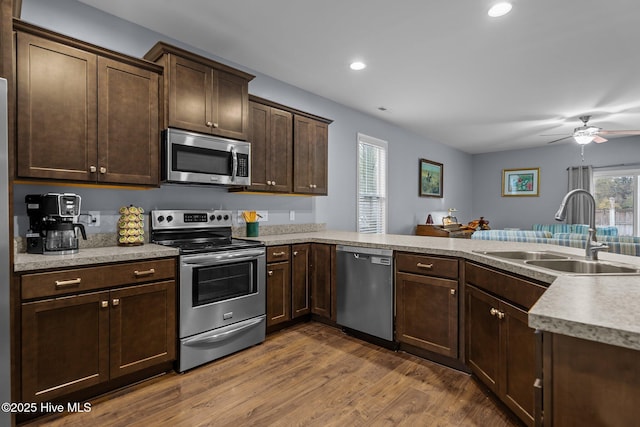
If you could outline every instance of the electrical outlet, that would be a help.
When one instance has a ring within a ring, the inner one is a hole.
[[[89,218],[88,225],[90,227],[99,227],[100,225],[100,211],[88,211]]]
[[[289,217],[290,221],[294,221],[295,219],[295,212],[294,210],[290,210]]]

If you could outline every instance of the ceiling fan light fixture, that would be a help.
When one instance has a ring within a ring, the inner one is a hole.
[[[581,145],[585,145],[590,143],[594,140],[596,135],[588,135],[584,134],[586,135],[574,135],[574,138],[577,143]]]
[[[512,4],[509,2],[499,2],[491,7],[488,12],[488,16],[493,17],[500,17],[505,15],[510,12],[512,8]]]

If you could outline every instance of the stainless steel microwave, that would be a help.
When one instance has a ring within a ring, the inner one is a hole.
[[[161,178],[165,182],[203,184],[236,185],[243,186],[251,184],[250,168],[251,146],[249,142],[234,140],[170,128],[162,132],[162,155]]]

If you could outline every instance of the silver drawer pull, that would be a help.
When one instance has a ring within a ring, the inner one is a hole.
[[[287,253],[283,251],[284,252],[275,252],[271,255],[276,256],[283,256]]]
[[[60,281],[56,280],[55,283],[56,288],[72,287],[73,286],[79,285],[81,282],[81,278],[75,278],[77,279],[66,280]]]
[[[273,271],[271,270],[268,271],[268,276],[273,276]]]
[[[433,264],[434,263],[430,264],[417,263],[416,265],[418,268],[431,269],[433,268]]]
[[[145,276],[155,274],[155,270],[156,269],[152,268],[151,269],[143,271],[134,270],[134,275],[137,277]]]
[[[116,298],[112,300],[112,305],[114,306],[118,306],[120,303],[120,299]]]

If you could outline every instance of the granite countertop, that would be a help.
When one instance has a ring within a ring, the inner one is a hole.
[[[115,246],[96,248],[89,248],[81,249],[77,254],[69,255],[47,255],[20,253],[16,254],[14,258],[14,272],[24,272],[36,270],[58,268],[65,268],[114,262],[135,261],[145,259],[158,258],[176,256],[179,254],[177,249],[154,244],[145,244],[140,246]]]
[[[578,259],[584,257],[584,250],[547,244],[542,244],[443,238],[401,235],[377,235],[335,231],[257,237],[268,246],[309,242],[361,246],[459,257],[550,284],[548,289],[529,312],[529,326],[542,330],[639,350],[640,344],[640,275],[602,275],[594,276],[565,274],[526,265],[518,261],[511,261],[480,254],[475,251],[523,250],[548,251],[567,254]],[[610,261],[640,267],[640,257],[627,256],[600,252],[599,258],[604,261]]]
[[[388,249],[411,252],[458,257],[533,279],[551,285],[529,312],[529,325],[537,329],[640,350],[640,276],[611,275],[585,276],[568,275],[510,260],[492,257],[478,252],[484,251],[517,250],[549,251],[563,253],[576,258],[582,258],[585,250],[546,244],[459,239],[406,235],[383,235],[341,231],[317,231],[263,236],[245,239],[261,241],[268,246],[313,242]],[[21,253],[15,256],[13,269],[17,272],[163,257],[178,256],[178,250],[153,244],[133,247],[113,247],[82,249],[78,254],[65,256],[34,255]],[[627,264],[640,268],[640,257],[636,257],[600,252],[599,259]]]

